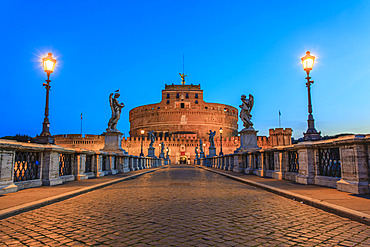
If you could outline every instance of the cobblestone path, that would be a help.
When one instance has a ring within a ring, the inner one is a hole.
[[[129,181],[123,182],[9,218],[0,221],[0,245],[18,246],[22,245],[35,246],[57,246],[61,245],[86,246],[207,246],[317,246],[355,246],[370,246],[370,227],[273,194],[198,168],[183,166],[173,166]]]

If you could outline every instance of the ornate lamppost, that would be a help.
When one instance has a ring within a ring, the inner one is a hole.
[[[307,79],[306,85],[308,90],[308,121],[307,119],[308,124],[308,128],[305,134],[304,132],[304,140],[308,141],[317,140],[321,139],[321,132],[318,132],[315,128],[314,119],[312,113],[311,92],[310,86],[315,82],[310,80],[311,78],[309,74],[313,67],[314,63],[315,57],[311,55],[309,51],[307,51],[305,56],[301,58],[303,67],[307,74],[307,77],[304,79]]]
[[[49,117],[49,92],[51,87],[50,84],[51,80],[48,78],[50,78],[50,74],[53,73],[57,60],[52,57],[52,53],[48,53],[48,56],[42,59],[43,61],[43,66],[44,70],[47,74],[47,80],[44,80],[48,83],[43,83],[43,87],[44,85],[46,89],[46,99],[45,112],[45,116],[43,124],[43,128],[42,132],[39,137],[38,135],[37,138],[37,142],[40,143],[45,144],[49,143],[53,144],[54,143],[54,139],[51,135],[49,129],[50,125],[48,115]]]
[[[141,151],[140,156],[143,157],[144,156],[143,151],[143,137],[145,132],[143,131],[145,130],[141,130]]]
[[[219,156],[223,156],[222,147],[222,135],[223,131],[222,126],[219,131],[220,133],[221,148],[220,149]]]

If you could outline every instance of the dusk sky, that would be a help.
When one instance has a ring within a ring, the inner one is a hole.
[[[55,72],[51,74],[50,111],[50,134],[80,134],[80,115],[83,111],[83,134],[103,134],[111,114],[108,97],[111,92],[120,89],[120,101],[125,104],[117,128],[127,136],[129,131],[129,111],[136,106],[160,102],[164,84],[181,84],[179,73],[183,71],[183,53],[185,57],[186,83],[201,84],[206,102],[223,103],[239,108],[241,94],[253,94],[255,99],[252,121],[259,135],[268,135],[268,129],[279,127],[278,114],[280,109],[282,127],[292,127],[294,138],[300,138],[307,128],[307,89],[305,85],[305,75],[300,58],[309,50],[317,59],[311,75],[315,82],[312,86],[313,113],[317,130],[321,131],[323,135],[333,135],[341,133],[370,133],[370,1],[158,1],[13,1],[0,0],[0,20],[1,24],[0,53],[1,109],[0,136],[23,134],[34,136],[41,133],[45,103],[45,89],[42,85],[47,76],[41,66],[40,58],[51,51],[58,61]],[[239,120],[239,131],[243,126]]]

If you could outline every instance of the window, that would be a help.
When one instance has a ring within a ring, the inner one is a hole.
[[[181,108],[185,108],[185,103],[181,103]]]
[[[196,99],[195,104],[198,104],[198,100],[197,101]]]
[[[196,98],[198,98],[198,94],[196,92],[195,97]]]
[[[170,98],[170,94],[167,94],[167,99],[169,99]]]
[[[186,95],[186,98],[189,98],[188,92]]]
[[[166,103],[169,104],[170,102],[168,99]]]
[[[177,93],[176,96],[176,98],[179,98],[179,93]]]
[[[208,107],[205,107],[205,109],[208,109]]]

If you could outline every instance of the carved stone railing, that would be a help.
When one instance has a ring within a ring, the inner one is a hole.
[[[170,164],[170,160],[157,158],[132,156],[122,153],[113,153],[99,152],[77,149],[65,148],[55,145],[45,145],[30,143],[25,143],[7,140],[0,140],[0,194],[18,191],[17,190],[45,185],[47,186],[56,185],[75,180],[80,180],[112,174],[124,173],[132,171],[157,167],[164,165]]]
[[[353,135],[334,139],[310,142],[302,142],[294,145],[277,147],[250,152],[246,152],[213,157],[211,158],[195,159],[195,164],[219,169],[252,174],[263,177],[268,177],[288,180],[303,184],[313,184],[335,188],[339,190],[357,194],[369,193],[370,175],[370,136],[358,135]]]

